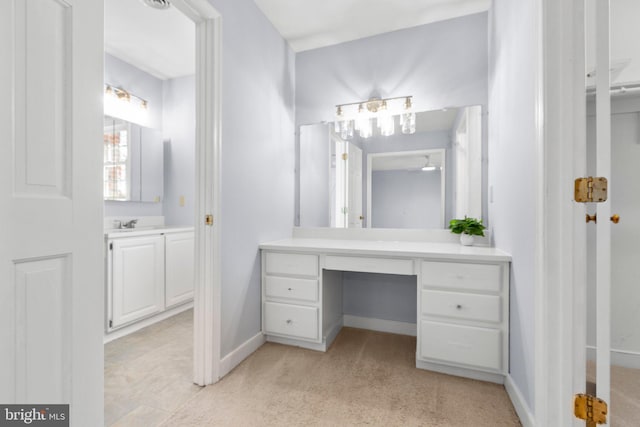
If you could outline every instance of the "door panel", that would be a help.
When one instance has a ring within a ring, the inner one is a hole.
[[[0,254],[0,342],[0,399],[1,403],[70,403],[71,425],[101,425],[103,417],[102,386],[103,381],[102,312],[103,303],[101,153],[103,6],[99,0],[0,0],[0,107],[0,125],[3,140],[0,146]]]

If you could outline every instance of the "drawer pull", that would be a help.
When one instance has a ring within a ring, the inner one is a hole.
[[[291,289],[289,286],[288,291],[292,291],[292,287]]]
[[[457,306],[456,304],[456,309],[461,310],[462,309],[462,305],[458,304]]]
[[[287,319],[289,320],[286,320],[287,325],[288,324],[292,324],[293,323],[291,319]]]

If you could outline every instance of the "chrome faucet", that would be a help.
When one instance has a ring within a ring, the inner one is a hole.
[[[136,219],[132,219],[132,220],[125,222],[122,224],[123,228],[128,228],[132,229],[136,227],[135,226],[138,220]]]

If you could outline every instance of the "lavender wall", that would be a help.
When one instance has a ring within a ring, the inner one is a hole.
[[[363,101],[375,94],[384,97],[413,95],[414,109],[418,111],[438,109],[449,106],[487,105],[487,13],[482,13],[429,24],[299,53],[296,57],[296,125],[335,120],[335,104]]]
[[[374,228],[401,228],[428,229],[441,228],[441,186],[440,171],[398,171],[373,171],[372,176],[372,219]]]
[[[535,135],[535,84],[536,56],[534,0],[526,0],[515,2],[508,0],[494,0],[490,15],[489,56],[490,60],[489,83],[489,169],[489,184],[493,189],[493,201],[489,206],[490,224],[495,246],[512,254],[510,308],[510,375],[530,408],[534,410],[534,291],[535,227],[522,225],[535,223],[533,194],[535,194]]]
[[[193,225],[195,217],[195,125],[195,76],[187,76],[164,81],[163,89],[163,98],[164,102],[163,117],[164,163],[164,194],[163,209],[166,225]],[[180,206],[180,196],[184,196],[184,206]]]
[[[294,165],[294,68],[295,56],[289,46],[251,0],[209,0],[222,16],[222,181],[222,209],[220,221],[222,253],[222,356],[226,355],[261,331],[261,307],[259,243],[291,236],[293,223]]]

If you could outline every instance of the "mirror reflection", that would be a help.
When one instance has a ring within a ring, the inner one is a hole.
[[[350,140],[343,139],[332,122],[300,126],[299,213],[299,225],[303,227],[374,228],[399,228],[422,229],[445,228],[452,218],[472,217],[481,218],[486,210],[486,192],[483,184],[486,180],[486,171],[483,166],[482,106],[471,106],[420,112],[416,113],[416,133],[384,136],[378,132],[367,138],[360,137],[356,132]]]
[[[162,135],[160,131],[116,118],[105,116],[103,145],[104,149],[104,175],[103,186],[104,200],[124,201],[161,202],[163,197],[163,146]]]

